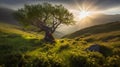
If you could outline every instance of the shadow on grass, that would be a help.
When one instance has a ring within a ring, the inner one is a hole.
[[[18,60],[19,62],[22,57],[22,55],[29,51],[32,51],[38,48],[39,48],[42,43],[43,42],[39,42],[41,41],[37,39],[26,39],[24,38],[20,35],[16,34],[6,33],[0,32],[0,65],[3,64],[9,64],[14,63],[12,64],[17,63],[18,63]],[[38,47],[35,46],[36,44],[37,46]]]

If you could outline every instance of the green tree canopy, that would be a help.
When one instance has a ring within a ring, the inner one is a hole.
[[[40,29],[45,32],[46,32],[45,40],[46,38],[46,40],[50,40],[52,38],[53,41],[53,38],[51,34],[55,32],[56,28],[61,24],[66,24],[66,25],[74,23],[73,18],[73,14],[71,13],[65,8],[61,5],[53,5],[49,3],[42,3],[44,4],[30,5],[25,5],[24,8],[22,8],[15,12],[15,16],[18,21],[20,21],[21,24],[25,26],[29,26],[31,25],[36,27]]]

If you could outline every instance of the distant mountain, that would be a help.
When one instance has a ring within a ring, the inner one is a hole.
[[[93,18],[90,18],[91,22],[95,24],[95,25],[98,24],[102,24],[112,22],[116,21],[120,21],[120,14],[111,15],[101,14],[97,14],[99,15],[95,15],[97,16]]]
[[[99,38],[100,34],[103,36],[103,34],[105,34],[108,35],[110,32],[119,31],[120,32],[120,21],[117,21],[117,22],[111,22],[111,23],[107,23],[107,24],[96,25],[91,27],[88,27],[88,28],[84,28],[85,29],[80,30],[68,35],[64,36],[64,38],[88,37],[87,36],[98,35]],[[115,35],[115,34],[112,34],[112,35]],[[120,38],[120,35],[119,38]],[[98,34],[99,34],[99,35]]]
[[[0,7],[0,22],[4,22],[5,23],[18,25],[19,23],[17,21],[17,19],[16,21],[13,15],[14,11],[14,10],[8,8]]]
[[[74,25],[70,26],[72,27],[66,26],[67,27],[62,26],[57,30],[58,31],[54,33],[54,36],[57,38],[59,38],[67,34],[69,34],[79,30],[82,29],[92,26],[96,25],[103,24],[116,21],[120,21],[120,14],[114,15],[110,15],[100,14],[96,16],[93,18],[94,17],[89,17],[87,18],[91,21],[86,21],[82,22],[80,21],[76,23],[78,24]],[[10,8],[0,7],[0,22],[6,23],[10,24],[19,25],[18,21],[14,18],[13,14],[15,10],[9,9]]]
[[[60,32],[63,32],[65,34],[69,34],[82,29],[96,25],[108,23],[118,21],[120,21],[120,14],[112,15],[99,14],[94,16],[88,17],[87,16],[87,20],[78,21],[76,24],[77,25],[67,26],[63,26],[63,29],[61,26]]]

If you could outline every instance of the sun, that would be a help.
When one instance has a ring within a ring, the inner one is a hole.
[[[86,18],[87,17],[91,15],[91,12],[86,10],[81,10],[79,15],[80,19]]]

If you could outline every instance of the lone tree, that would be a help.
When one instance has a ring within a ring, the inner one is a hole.
[[[52,44],[55,40],[53,36],[52,35],[55,31],[57,27],[61,24],[65,24],[67,25],[73,23],[74,23],[73,18],[73,14],[71,13],[65,8],[61,5],[53,5],[49,3],[42,3],[44,4],[30,5],[25,5],[24,8],[18,9],[15,13],[15,18],[19,21],[20,21],[21,24],[25,26],[33,26],[40,29],[40,30],[45,32],[45,35],[44,40],[48,42],[52,42]]]

